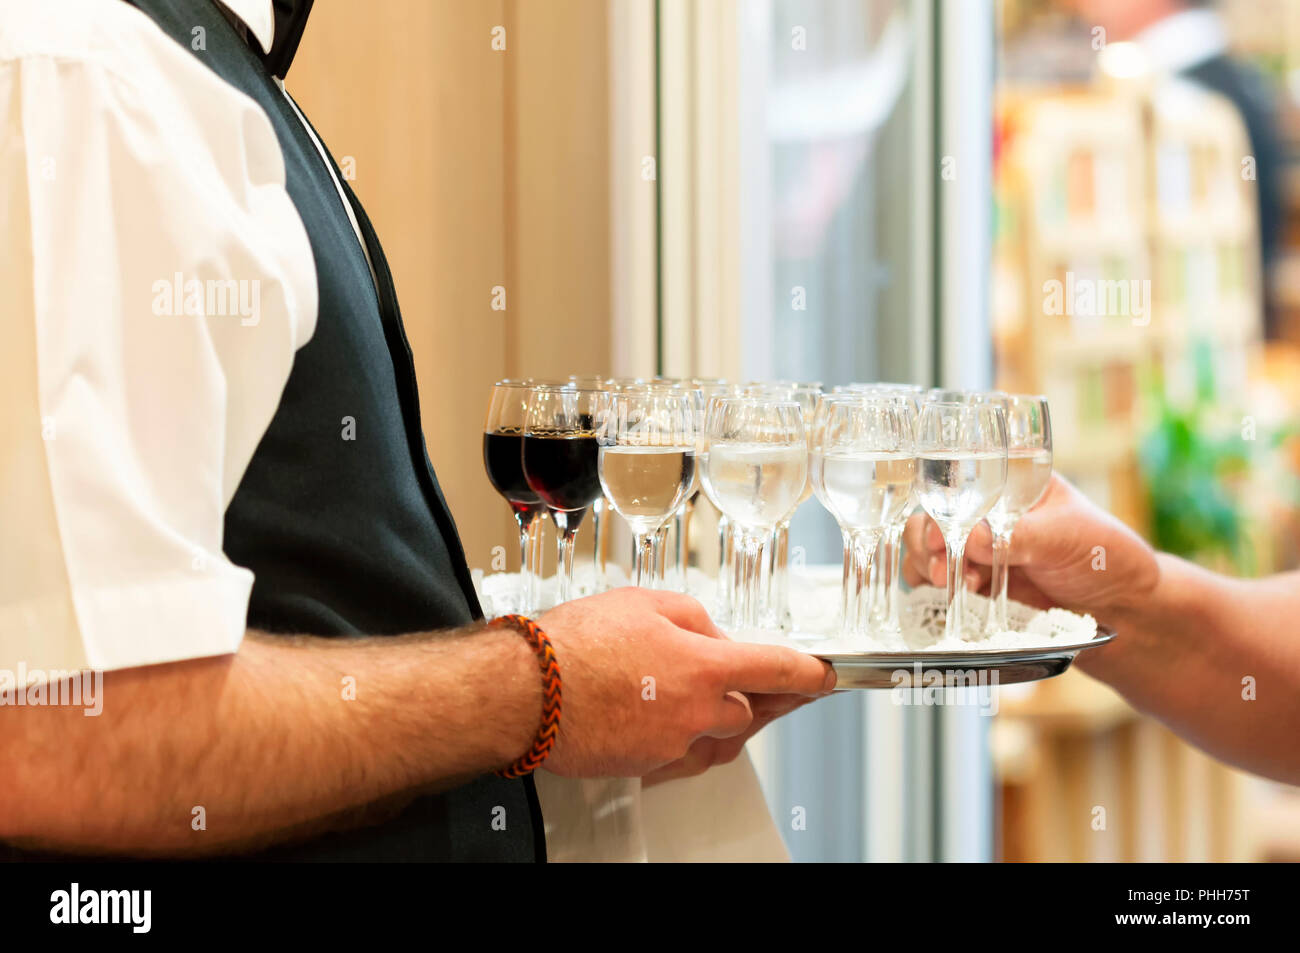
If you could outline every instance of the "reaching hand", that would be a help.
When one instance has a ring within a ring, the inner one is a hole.
[[[1104,620],[1108,613],[1132,608],[1153,592],[1161,574],[1154,551],[1141,537],[1114,517],[1094,505],[1065,479],[1056,474],[1039,504],[1017,524],[1011,541],[1009,598],[1038,607],[1058,606],[1088,612]],[[940,530],[925,513],[913,515],[904,534],[907,550],[903,574],[910,585],[925,584],[946,585],[946,555]],[[981,522],[971,534],[966,549],[966,584],[977,591],[988,587],[993,544],[987,525]]]

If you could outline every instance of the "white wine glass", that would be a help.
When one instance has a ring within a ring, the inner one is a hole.
[[[1006,487],[986,518],[993,536],[993,554],[989,612],[985,631],[991,635],[1008,630],[1007,597],[1010,552],[1014,528],[1021,518],[1035,506],[1047,489],[1052,474],[1052,438],[1048,403],[1045,397],[1034,395],[1008,395],[998,398],[1005,412],[1008,444],[1008,461]]]
[[[695,484],[695,415],[693,401],[688,393],[656,388],[614,394],[599,434],[599,479],[608,503],[628,524],[634,536],[634,579],[636,586],[648,586],[654,571],[656,533],[667,524]]]
[[[970,531],[995,506],[1007,480],[1007,439],[1005,411],[993,402],[961,403],[935,401],[923,404],[916,425],[916,492],[918,501],[939,527],[946,543],[947,573],[945,638],[964,638],[961,591],[964,585],[964,550]]]
[[[903,404],[893,398],[860,396],[849,400],[831,400],[824,403],[818,419],[819,431],[815,439],[817,496],[836,519],[854,555],[845,562],[855,570],[844,574],[846,591],[842,596],[845,634],[862,634],[871,615],[870,606],[862,603],[861,581],[870,576],[881,539],[899,518],[910,497],[915,476],[912,423]],[[851,576],[856,591],[851,599],[847,591]],[[850,602],[857,606],[857,611],[849,612]]]
[[[739,534],[738,570],[733,595],[732,623],[741,628],[758,628],[761,611],[760,579],[764,552],[776,526],[793,511],[805,487],[808,467],[808,450],[801,407],[793,401],[740,397],[714,400],[706,426],[706,461],[703,472],[705,490]]]

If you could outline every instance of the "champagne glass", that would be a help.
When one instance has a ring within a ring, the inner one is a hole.
[[[526,615],[534,610],[534,575],[532,568],[535,557],[532,545],[539,516],[543,515],[545,507],[540,497],[528,484],[524,476],[522,464],[522,449],[526,420],[529,385],[523,381],[502,380],[493,385],[484,427],[483,446],[484,465],[490,482],[509,504],[518,527],[519,535],[521,585],[517,611]]]
[[[914,455],[912,425],[904,405],[892,397],[853,396],[848,399],[825,400],[818,416],[814,451],[815,493],[839,523],[851,556],[846,555],[843,629],[846,636],[862,632],[862,621],[871,614],[862,611],[861,590],[863,578],[869,576],[879,543],[888,529],[897,522],[910,496],[915,478],[916,461]],[[848,591],[851,579],[855,590],[851,598]],[[850,604],[857,605],[857,611],[850,611]]]
[[[778,523],[792,512],[807,482],[808,452],[801,408],[793,401],[741,397],[717,399],[712,406],[706,426],[707,461],[703,471],[706,491],[739,532],[739,567],[733,599],[733,623],[742,628],[757,628],[760,616],[760,580],[764,549]]]
[[[613,396],[599,436],[599,478],[609,505],[627,521],[635,540],[633,572],[636,586],[648,585],[654,566],[654,540],[656,532],[669,521],[695,483],[695,415],[692,401],[688,394],[649,388],[642,392],[625,392]]]
[[[572,598],[574,541],[585,512],[602,494],[599,472],[597,430],[603,422],[609,397],[603,388],[567,382],[562,385],[537,385],[529,390],[522,454],[523,472],[528,485],[549,509],[556,528],[557,550],[558,603]]]
[[[934,401],[922,405],[916,428],[916,493],[920,504],[937,523],[943,535],[947,552],[946,639],[963,638],[962,601],[960,594],[964,584],[964,550],[970,530],[994,507],[1007,480],[1007,438],[1005,410],[993,402],[961,403]]]
[[[1043,396],[1007,395],[998,399],[1005,412],[1008,442],[1008,462],[1006,486],[1001,496],[986,518],[993,535],[993,555],[989,613],[986,628],[987,635],[997,634],[1009,628],[1007,613],[1007,585],[1009,573],[1009,558],[1013,531],[1019,520],[1035,506],[1047,489],[1052,471],[1052,440],[1048,402]]]

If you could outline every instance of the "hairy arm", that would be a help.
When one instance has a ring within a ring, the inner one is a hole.
[[[1159,555],[1160,582],[1147,600],[1104,616],[1121,634],[1114,643],[1080,655],[1077,663],[1085,672],[1111,684],[1138,709],[1160,719],[1189,741],[1222,760],[1266,776],[1294,784],[1300,783],[1300,588],[1300,573],[1289,573],[1261,580],[1242,580],[1225,577],[1166,554]]]
[[[1017,525],[1012,544],[1009,596],[1028,605],[1063,607],[1089,613],[1117,630],[1118,639],[1080,654],[1076,664],[1087,673],[1112,685],[1137,709],[1159,719],[1193,743],[1226,762],[1288,783],[1300,783],[1300,610],[1300,572],[1256,580],[1233,579],[1154,550],[1133,531],[1096,506],[1058,475],[1040,504]],[[936,526],[924,516],[914,517],[908,528],[907,579],[944,585],[946,568],[942,539]],[[992,548],[988,528],[980,525],[972,534],[967,549],[967,584],[977,589],[988,586]]]
[[[269,637],[252,632],[233,655],[106,673],[101,716],[88,718],[80,706],[0,708],[0,762],[10,766],[0,790],[0,838],[25,846],[149,854],[207,854],[255,846],[357,822],[353,811],[403,792],[450,787],[510,762],[528,748],[540,717],[541,691],[535,655],[514,632],[468,628],[423,635],[353,640]],[[190,827],[195,807],[205,809],[206,831]],[[355,679],[355,699],[345,698],[345,687]]]

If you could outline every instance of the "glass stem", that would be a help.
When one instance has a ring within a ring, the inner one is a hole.
[[[558,586],[557,605],[569,601],[572,597],[574,544],[576,529],[570,530],[568,524],[568,513],[558,512],[554,514],[557,530],[557,568]]]
[[[878,572],[876,556],[881,538],[881,533],[864,531],[858,534],[857,541],[858,578],[860,582],[860,588],[866,592],[866,600],[862,601],[862,592],[859,593],[858,617],[859,621],[859,634],[866,635],[870,633],[874,620],[874,614],[871,603],[872,595],[869,587],[873,574]]]
[[[546,513],[539,513],[533,521],[531,529],[530,552],[530,571],[526,580],[527,590],[526,597],[530,612],[537,612],[540,608],[540,584],[542,576],[544,551],[543,546]]]
[[[519,535],[520,557],[520,591],[518,606],[518,612],[526,616],[532,612],[531,600],[531,579],[532,575],[530,565],[531,553],[530,546],[532,538],[531,528],[536,516],[535,512],[515,512]]]
[[[689,525],[693,510],[693,504],[686,500],[678,509],[676,515],[676,547],[678,590],[682,592],[687,592],[687,570],[689,559]]]
[[[887,575],[885,589],[885,597],[887,601],[887,609],[884,618],[886,628],[893,633],[900,632],[901,570],[902,536],[906,524],[906,520],[900,520],[889,528],[887,558],[883,565]]]
[[[789,593],[788,568],[790,522],[787,520],[777,525],[773,535],[773,552],[771,558],[767,604],[774,614],[777,628],[782,629],[786,628],[786,618],[788,614],[788,597]]]
[[[993,535],[993,555],[991,571],[990,602],[986,631],[991,635],[1004,631],[1009,628],[1007,605],[1008,597],[1009,559],[1012,531],[1008,528]]]
[[[761,600],[761,590],[760,586],[765,545],[765,536],[745,532],[740,541],[740,574],[738,595],[740,627],[747,629],[757,628],[759,624],[759,615],[758,611]]]
[[[873,625],[877,625],[883,622],[887,617],[887,579],[883,561],[873,560],[869,575],[868,591],[869,595],[869,617]],[[889,544],[887,538],[884,542],[887,557]]]
[[[853,585],[855,572],[854,543],[852,535],[847,529],[841,528],[843,543],[843,563],[841,613],[841,634],[850,636],[854,630],[854,617],[856,605],[855,596]]]
[[[729,617],[732,609],[733,571],[733,552],[731,548],[732,535],[730,520],[725,516],[720,516],[718,523],[718,536],[719,558],[717,578],[719,613],[725,617]]]
[[[654,533],[636,534],[634,542],[634,584],[638,587],[646,586],[651,580],[654,562]]]
[[[959,530],[955,536],[949,533],[944,533],[947,553],[947,608],[945,624],[945,639],[962,638],[962,591],[964,587],[964,554],[966,534]]]
[[[606,566],[605,553],[605,522],[603,518],[605,510],[605,504],[603,497],[594,501],[592,505],[593,564],[595,576],[595,584],[594,588],[596,592],[604,591]]]

